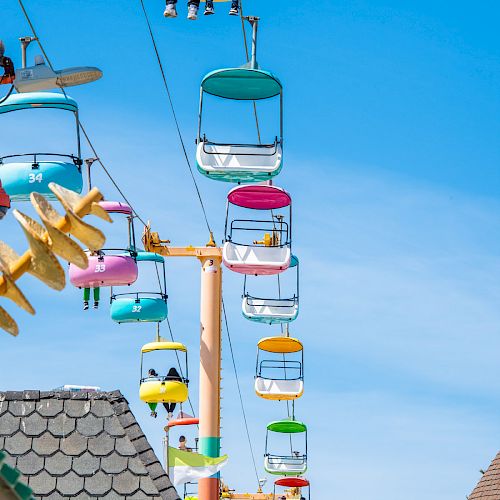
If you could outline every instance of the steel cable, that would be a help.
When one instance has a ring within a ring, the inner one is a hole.
[[[183,152],[189,172],[191,177],[200,203],[207,228],[210,233],[212,233],[211,227],[209,223],[206,211],[199,187],[195,177],[193,171],[185,145],[184,141],[175,110],[175,109],[165,73],[152,28],[150,22],[143,0],[140,0],[140,2],[149,33],[163,81],[172,113]]]

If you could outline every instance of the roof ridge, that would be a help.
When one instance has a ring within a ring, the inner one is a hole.
[[[122,396],[111,401],[111,405],[117,417],[138,454],[139,458],[145,467],[160,495],[163,500],[181,500],[171,482],[167,473],[164,469],[154,451],[143,431],[129,407],[127,400]],[[115,391],[121,395],[120,392]]]
[[[0,391],[0,401],[38,401],[46,399],[59,399],[64,400],[68,399],[77,400],[106,400],[113,402],[118,400],[128,402],[121,392],[120,390],[110,391],[78,391],[52,390],[48,391],[30,390],[25,390],[21,391]]]

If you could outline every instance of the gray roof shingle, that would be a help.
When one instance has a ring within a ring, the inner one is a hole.
[[[108,392],[24,391],[0,392],[0,450],[4,450],[7,455],[6,459],[22,473],[23,479],[33,490],[34,497],[43,499],[96,497],[111,499],[131,499],[180,500],[178,495],[132,413],[125,398],[119,391]]]

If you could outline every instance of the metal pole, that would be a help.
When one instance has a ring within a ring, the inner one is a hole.
[[[167,425],[164,430],[166,431],[165,437],[163,441],[164,445],[164,458],[165,470],[168,476],[169,472],[169,460],[168,456],[169,440],[169,428]]]
[[[202,267],[201,271],[200,346],[199,417],[199,445],[200,453],[210,457],[220,457],[220,380],[221,358],[221,324],[222,280],[221,257],[200,257]],[[209,478],[199,479],[199,498],[205,500],[219,500],[220,476],[217,474]]]
[[[251,65],[251,69],[257,69],[258,67],[256,55],[257,53],[257,38],[258,22],[259,18],[253,17],[252,19],[252,17],[248,19],[252,26],[252,46]]]
[[[26,68],[27,64],[27,48],[30,44],[32,41],[36,41],[37,39],[38,38],[28,36],[19,38],[21,44],[22,60],[22,69]]]

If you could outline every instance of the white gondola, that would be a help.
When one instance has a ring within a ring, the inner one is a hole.
[[[276,324],[289,323],[297,318],[299,311],[299,297],[298,293],[299,287],[299,278],[298,261],[297,257],[293,256],[291,258],[290,268],[295,268],[297,279],[296,292],[292,297],[286,298],[261,298],[254,296],[247,292],[247,276],[245,276],[242,306],[242,312],[244,317],[249,320],[256,322],[268,324]]]
[[[250,185],[235,187],[228,195],[225,231],[226,236],[223,248],[223,262],[230,269],[239,273],[255,275],[270,275],[283,272],[290,266],[291,258],[291,199],[289,194],[281,188],[268,185]],[[247,209],[263,211],[268,210],[272,216],[268,220],[240,219],[233,219],[228,225],[229,210],[230,204]],[[267,231],[262,241],[234,242],[234,233],[245,235],[263,230]],[[276,215],[274,211],[285,207],[289,208],[288,222],[284,220],[284,216]]]

